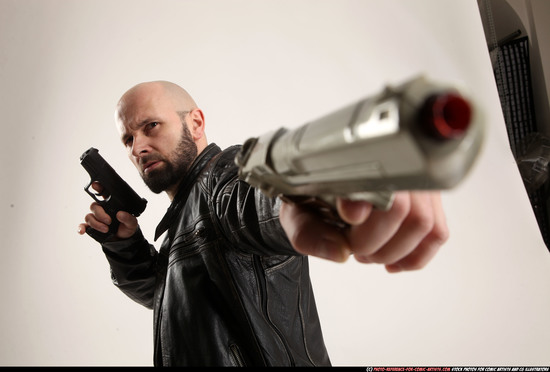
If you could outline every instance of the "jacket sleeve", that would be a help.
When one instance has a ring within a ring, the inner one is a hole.
[[[300,255],[292,247],[279,221],[279,212],[282,201],[275,197],[268,197],[259,190],[238,179],[238,170],[233,160],[235,155],[230,151],[220,158],[216,169],[223,169],[222,174],[214,175],[210,181],[213,188],[216,210],[215,212],[226,237],[230,240],[233,245],[247,252],[264,256],[277,255]]]
[[[148,308],[153,309],[153,303],[154,293],[156,278],[156,262],[158,253],[147,241],[139,229],[130,239],[102,243],[102,248],[110,265],[111,277],[114,284],[124,293],[134,301]]]

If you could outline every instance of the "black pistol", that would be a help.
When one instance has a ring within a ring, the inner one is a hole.
[[[99,205],[103,207],[107,214],[111,217],[112,221],[109,227],[109,232],[103,233],[88,227],[85,232],[101,244],[116,234],[120,223],[116,218],[117,212],[123,210],[137,217],[146,209],[147,200],[139,196],[116,172],[104,159],[96,148],[91,147],[81,155],[80,160],[82,165],[90,175],[91,179],[84,189]],[[97,181],[102,186],[103,190],[99,193],[95,193],[90,190],[92,183]]]

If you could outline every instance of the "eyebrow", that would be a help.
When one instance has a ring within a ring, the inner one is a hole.
[[[158,119],[155,117],[147,117],[147,118],[138,123],[135,130],[138,130],[144,126],[152,122],[160,122],[160,119]],[[132,137],[132,135],[128,134],[126,134],[121,137],[121,139],[123,144],[125,144],[128,138]]]

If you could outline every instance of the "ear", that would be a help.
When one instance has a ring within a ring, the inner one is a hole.
[[[204,115],[201,109],[193,109],[189,114],[190,119],[189,128],[192,135],[195,141],[199,140],[205,137],[205,122]]]

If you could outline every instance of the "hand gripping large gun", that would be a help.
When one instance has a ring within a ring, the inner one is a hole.
[[[391,207],[395,190],[411,190],[450,189],[459,183],[466,175],[480,152],[484,131],[479,110],[466,95],[454,86],[434,82],[420,76],[394,87],[388,86],[379,94],[366,98],[292,130],[283,128],[246,141],[235,160],[239,168],[239,177],[251,185],[260,188],[265,194],[313,207],[330,219],[339,220],[335,212],[336,197],[369,201],[380,209],[386,210]]]

